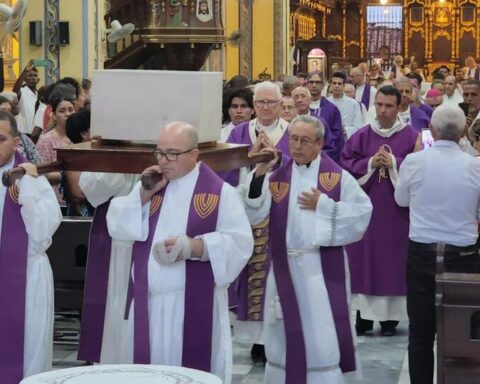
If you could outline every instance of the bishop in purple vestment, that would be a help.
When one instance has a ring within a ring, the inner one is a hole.
[[[406,156],[420,147],[420,133],[397,117],[401,96],[397,89],[391,86],[385,86],[378,91],[375,105],[377,117],[373,123],[362,128],[353,134],[347,142],[342,153],[341,163],[344,168],[354,176],[372,201],[373,207],[372,219],[363,239],[347,247],[352,281],[353,305],[358,311],[356,328],[359,335],[371,329],[373,319],[381,322],[383,335],[391,335],[395,333],[396,321],[406,319],[406,309],[405,305],[406,285],[405,270],[408,240],[408,209],[399,207],[394,200],[394,193],[399,167]]]

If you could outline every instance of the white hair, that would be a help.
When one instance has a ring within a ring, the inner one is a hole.
[[[320,139],[324,137],[325,132],[325,128],[323,122],[319,119],[315,117],[307,115],[298,115],[291,121],[288,127],[288,130],[290,134],[291,130],[297,123],[302,122],[307,124],[311,124],[315,130],[315,138]]]
[[[431,126],[437,135],[437,139],[456,141],[462,137],[465,128],[466,118],[463,111],[458,106],[444,105],[439,105],[434,111],[431,118]]]
[[[299,86],[292,90],[291,94],[292,94],[293,97],[293,93],[299,90],[303,90],[307,92],[308,97],[311,97],[311,93],[309,89],[305,87],[301,86]]]
[[[282,96],[281,90],[279,86],[276,84],[269,81],[265,81],[255,85],[253,100],[257,100],[257,95],[259,91],[271,91],[275,93],[275,97],[277,100],[281,100]]]
[[[10,92],[4,91],[6,92],[1,92],[0,95],[1,96],[5,97],[7,99],[11,102],[16,101],[18,101],[18,97],[16,93],[14,92]]]

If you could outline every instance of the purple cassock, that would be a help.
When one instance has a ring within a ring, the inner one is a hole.
[[[28,243],[28,237],[21,213],[21,207],[18,203],[18,189],[15,185],[6,191],[4,202],[0,248],[0,306],[1,310],[0,321],[0,383],[5,384],[17,384],[23,379],[24,353],[24,341],[27,261]],[[17,151],[15,154],[14,167],[19,164],[27,162]]]
[[[418,108],[411,105],[410,108],[411,119],[412,119],[409,123],[418,131],[420,131],[425,128],[428,128],[430,123],[430,119],[424,111]]]
[[[326,127],[324,141],[323,152],[327,153],[329,157],[338,163],[340,159],[340,155],[342,151],[345,141],[342,123],[342,118],[339,110],[335,105],[322,96],[319,109],[310,109],[310,111],[313,116],[320,117],[329,125]]]
[[[433,113],[433,108],[429,106],[429,105],[425,103],[421,103],[421,104],[418,108],[424,112],[428,117],[430,120]]]
[[[362,95],[361,102],[365,107],[367,111],[368,111],[370,104],[371,90],[371,86],[367,83],[365,83],[364,89]]]
[[[377,296],[404,296],[406,292],[406,276],[405,276],[409,226],[409,210],[398,206],[394,199],[394,189],[389,171],[385,172],[386,178],[380,177],[380,171],[378,168],[362,186],[372,202],[373,210],[369,226],[362,240],[347,246],[352,283],[351,285],[352,293]],[[418,138],[419,132],[409,125],[390,137],[381,137],[368,125],[355,132],[349,139],[342,152],[341,165],[358,180],[367,174],[368,163],[371,157],[384,145],[388,145],[396,160],[397,171],[405,157],[413,151]]]
[[[270,191],[277,191],[281,188],[286,191],[280,195],[273,195],[270,213],[270,245],[273,269],[284,321],[286,344],[286,354],[285,367],[286,383],[307,383],[307,361],[304,339],[309,336],[303,333],[300,310],[288,261],[286,238],[289,198],[292,170],[292,160],[290,159],[274,172],[270,178]],[[344,373],[355,370],[354,346],[349,317],[343,247],[336,246],[334,247],[320,247],[319,257],[321,261],[323,276],[334,320],[340,352],[340,367]],[[329,189],[324,188],[321,182],[321,174],[342,174],[342,169],[323,152],[320,163],[317,188],[336,202],[340,200],[341,188],[341,182],[337,183],[333,188]]]
[[[254,252],[251,259],[239,275],[235,282],[231,284],[228,290],[229,296],[229,307],[235,309],[238,320],[245,321],[263,321],[264,296],[269,266],[268,249],[267,250],[268,227],[266,223],[251,228],[255,239],[255,243]],[[228,138],[226,143],[243,144],[248,145],[250,150],[253,145],[250,133],[250,126],[251,122],[244,122],[235,127]],[[285,124],[284,128],[285,132],[275,147],[280,150],[284,156],[289,156],[288,135],[288,122],[280,120],[280,123]],[[227,182],[236,187],[239,183],[239,170],[218,173],[219,176]]]

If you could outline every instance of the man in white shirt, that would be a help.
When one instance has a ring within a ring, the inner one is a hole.
[[[354,98],[363,104],[367,110],[374,105],[375,97],[376,93],[376,89],[365,82],[365,76],[362,70],[358,67],[354,67],[350,72],[350,79],[352,83],[355,87],[355,94]]]
[[[433,382],[434,357],[433,350],[436,329],[435,310],[435,280],[437,252],[444,252],[444,263],[446,272],[480,272],[480,265],[476,245],[480,215],[480,161],[461,151],[458,144],[465,128],[465,115],[459,107],[440,106],[433,113],[430,128],[435,141],[431,149],[410,154],[401,165],[395,193],[395,201],[401,206],[410,208],[409,246],[407,264],[407,309],[410,321],[409,330],[409,369],[411,384],[425,384]],[[461,190],[461,199],[457,197]]]
[[[327,99],[337,106],[341,114],[344,128],[348,138],[357,130],[364,126],[365,124],[359,103],[355,100],[345,96],[344,93],[344,85],[346,81],[346,75],[341,72],[335,72],[332,76],[330,83],[330,88],[332,92],[332,96]]]
[[[457,82],[455,76],[451,75],[450,75],[446,77],[444,82],[445,92],[443,99],[443,104],[445,105],[449,105],[458,106],[459,103],[463,102],[463,98],[459,93],[457,87]]]
[[[28,134],[32,132],[34,126],[35,104],[37,100],[37,85],[39,81],[38,70],[33,65],[33,61],[30,61],[21,74],[14,85],[13,92],[17,93],[19,101],[20,114],[24,116],[27,122],[27,132]]]

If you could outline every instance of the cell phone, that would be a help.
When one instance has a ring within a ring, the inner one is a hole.
[[[33,62],[33,66],[36,67],[47,67],[49,63],[49,60],[47,59],[34,59]]]
[[[471,104],[464,102],[460,102],[462,103],[458,103],[458,105],[462,110],[464,112],[465,116],[468,116],[469,114],[469,105]]]
[[[430,129],[422,129],[422,149],[427,149],[432,147],[434,140],[431,132]]]

